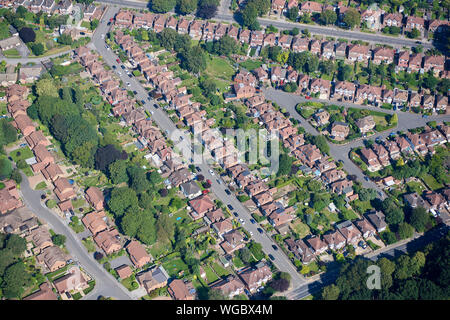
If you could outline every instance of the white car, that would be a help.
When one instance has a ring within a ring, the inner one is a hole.
[[[127,82],[126,85],[129,86],[131,85],[130,82]]]
[[[250,235],[253,236],[253,232],[251,231],[249,231]]]
[[[241,218],[239,218],[240,223],[243,225],[245,224],[245,221]]]
[[[215,175],[213,170],[211,169],[209,169],[210,174],[213,176]]]

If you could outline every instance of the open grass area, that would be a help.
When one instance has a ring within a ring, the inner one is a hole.
[[[14,161],[15,162],[16,162],[22,159],[25,160],[33,157],[34,156],[32,150],[27,146],[19,149],[17,149],[15,150],[10,153],[10,155]]]
[[[211,266],[219,277],[225,276],[231,273],[225,268],[218,263],[216,262],[215,262],[211,264]]]
[[[300,238],[303,238],[309,234],[310,234],[310,230],[308,226],[299,219],[297,219],[297,220],[290,224],[290,227],[293,232]]]
[[[5,57],[8,58],[19,58],[21,57],[19,51],[17,49],[13,48],[12,49],[6,50],[5,50],[2,52]]]
[[[362,214],[371,209],[372,209],[372,204],[371,206],[370,201],[361,201],[358,199],[351,203],[351,205],[354,209],[361,214]]]
[[[219,57],[213,57],[207,60],[207,67],[205,71],[211,77],[230,81],[235,72],[231,65],[230,64],[227,60]]]
[[[434,177],[429,174],[427,174],[422,176],[422,179],[427,186],[434,191],[435,190],[440,189],[444,187],[444,185],[438,182]]]
[[[41,190],[46,188],[47,186],[46,182],[44,181],[42,181],[35,186],[35,190]]]
[[[208,265],[204,265],[203,268],[206,274],[206,276],[208,283],[211,283],[219,279],[218,277],[214,272],[212,268]]]
[[[0,105],[0,115],[6,115],[7,111],[7,104],[3,102],[1,102]]]
[[[92,237],[90,237],[82,240],[83,245],[85,246],[89,253],[94,252],[96,251],[96,247],[94,241],[93,242]]]
[[[262,61],[260,60],[253,60],[249,59],[241,63],[238,64],[241,66],[241,67],[246,69],[249,71],[253,70],[261,66],[262,65]]]
[[[139,286],[137,282],[136,281],[134,276],[131,276],[127,278],[122,280],[121,283],[122,285],[130,291],[133,291],[139,288]]]
[[[181,258],[176,258],[174,259],[169,261],[163,264],[164,268],[171,277],[178,275],[179,271],[183,271],[187,272],[188,270],[188,266],[183,262]]]

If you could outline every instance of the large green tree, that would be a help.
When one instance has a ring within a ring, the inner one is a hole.
[[[151,0],[151,10],[157,13],[165,13],[173,9],[175,9],[174,8],[176,4],[176,0]]]

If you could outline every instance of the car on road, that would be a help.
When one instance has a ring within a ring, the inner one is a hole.
[[[132,74],[131,73],[127,73],[128,77],[131,78],[132,78]]]
[[[215,175],[213,170],[211,169],[209,169],[209,173],[213,176]]]
[[[368,176],[364,176],[364,178],[366,181],[370,181],[370,178]]]
[[[250,235],[253,236],[253,232],[251,231],[249,231]]]
[[[418,44],[422,44],[422,42],[421,41],[417,41],[414,43]]]
[[[252,224],[256,224],[256,221],[252,218],[251,217],[250,221]]]
[[[239,217],[238,213],[237,212],[233,212],[233,214],[235,217]]]
[[[150,97],[147,98],[148,101],[152,101],[152,98]]]
[[[116,62],[120,64],[120,62],[121,62],[119,58],[118,59],[117,57]]]
[[[257,228],[257,231],[261,234],[263,234],[263,230],[261,228]]]
[[[197,166],[195,167],[198,172],[202,171],[201,170],[200,167]]]
[[[115,71],[116,67],[114,64],[112,67]]]
[[[269,258],[273,261],[275,260],[275,258],[272,254],[268,254]]]
[[[239,218],[239,222],[243,225],[245,224],[245,221],[241,218]]]
[[[141,100],[141,103],[144,105],[146,103],[145,100]]]
[[[272,247],[276,252],[278,249],[278,247],[274,244],[273,243]]]
[[[217,183],[222,184],[221,180],[220,179],[216,179]]]
[[[211,180],[207,179],[206,181],[209,185],[213,184],[211,182]]]
[[[309,96],[305,96],[305,99],[310,100],[312,98]]]
[[[210,191],[206,189],[202,191],[202,194],[208,194],[209,192]]]
[[[109,50],[109,46],[107,45],[105,45],[105,48]]]
[[[227,205],[227,206],[230,210],[234,210],[233,206],[230,204]]]
[[[131,86],[131,83],[129,82],[126,83],[127,86]]]
[[[341,163],[344,164],[344,161],[341,159],[340,159],[337,161]]]
[[[123,65],[121,65],[121,68],[125,70],[125,66]]]
[[[118,75],[121,75],[121,72],[119,71],[117,71]]]
[[[159,107],[160,106],[156,103],[154,103],[153,107],[154,105],[154,108],[158,109]]]
[[[229,189],[225,189],[225,193],[226,191],[227,195],[231,195],[231,191],[230,193]]]
[[[134,90],[133,93],[135,95],[139,94],[137,92],[137,91]]]
[[[426,118],[424,119],[428,118],[428,115],[425,114],[421,117],[424,118]]]

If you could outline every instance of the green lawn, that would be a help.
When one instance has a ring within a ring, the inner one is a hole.
[[[361,214],[362,214],[372,209],[372,204],[371,206],[370,201],[360,201],[359,199],[357,200],[356,200],[351,204],[353,208]]]
[[[172,277],[177,275],[180,271],[184,270],[185,272],[188,271],[188,266],[183,262],[181,258],[177,258],[164,263],[163,265],[168,274]]]
[[[0,115],[5,115],[7,112],[7,104],[2,102],[1,104],[0,102]]]
[[[21,57],[19,51],[17,49],[13,48],[12,49],[6,50],[3,51],[3,55],[8,58],[19,58]]]
[[[206,274],[206,276],[208,283],[211,283],[219,279],[218,276],[217,276],[209,265],[204,265],[203,268]]]
[[[219,264],[220,263],[215,262],[210,266],[213,268],[217,275],[221,277],[224,276],[228,275],[230,272]]]
[[[207,61],[207,67],[205,71],[207,74],[215,78],[217,78],[225,80],[231,80],[232,76],[236,73],[228,61],[222,58],[218,57],[213,57]]]
[[[297,219],[297,220],[290,224],[290,227],[293,232],[300,238],[304,238],[306,236],[310,233],[310,229],[309,228],[306,224],[301,221],[301,219]]]
[[[44,181],[42,181],[35,186],[35,190],[41,190],[46,188],[47,186],[46,182]]]
[[[89,253],[94,252],[96,251],[96,247],[94,241],[93,242],[92,237],[90,237],[82,240],[83,245],[85,246]]]
[[[34,156],[33,153],[29,147],[27,147],[29,146],[18,149],[17,149],[11,152],[10,155],[13,159],[15,163],[16,162],[22,159],[25,160],[33,157]]]
[[[129,291],[133,291],[139,288],[139,286],[137,282],[136,281],[134,276],[131,276],[127,278],[122,280],[121,283],[124,287],[126,287]]]
[[[435,190],[439,189],[444,187],[444,185],[438,182],[434,177],[429,174],[427,174],[423,176],[422,179],[427,186],[434,191]]]
[[[248,59],[248,60],[239,64],[242,67],[250,71],[255,69],[261,66],[262,65],[262,61],[260,60],[254,60]]]

